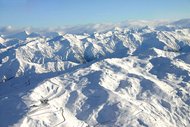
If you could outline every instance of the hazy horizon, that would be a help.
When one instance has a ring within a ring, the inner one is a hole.
[[[166,20],[128,20],[120,22],[112,23],[97,23],[73,25],[67,25],[60,27],[33,27],[29,26],[25,27],[15,27],[10,25],[8,26],[0,26],[0,34],[4,35],[7,34],[13,34],[21,32],[26,31],[30,33],[35,32],[39,33],[54,32],[68,33],[75,34],[87,33],[100,32],[104,32],[106,31],[115,29],[117,27],[124,29],[122,28],[141,28],[147,26],[154,28],[161,26],[169,25],[169,26],[173,24],[177,25],[177,23],[179,27],[188,27],[189,29],[189,24],[186,24],[190,22],[190,19],[184,19],[172,20],[168,20],[164,19]]]

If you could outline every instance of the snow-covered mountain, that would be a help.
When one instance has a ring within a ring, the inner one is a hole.
[[[190,19],[182,19],[177,21],[176,21],[172,23],[174,26],[177,26],[181,28],[189,28],[190,26]]]
[[[136,127],[140,126],[151,127],[188,127],[190,124],[190,33],[190,27],[179,27],[179,24],[189,24],[184,22],[188,20],[181,21],[157,25],[149,25],[144,21],[146,25],[139,27],[131,27],[124,26],[101,32],[74,34],[56,32],[49,32],[41,34],[38,32],[29,32],[25,31],[17,33],[0,36],[0,122],[0,127],[12,126],[17,127],[85,127],[90,126],[121,127],[132,126]],[[135,26],[138,25],[134,22]]]

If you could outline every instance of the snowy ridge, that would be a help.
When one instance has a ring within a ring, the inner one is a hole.
[[[149,127],[188,127],[190,124],[190,66],[190,29],[187,27],[178,27],[178,25],[173,23],[172,26],[168,24],[154,27],[152,25],[141,27],[116,27],[112,30],[100,32],[77,34],[61,34],[60,32],[38,33],[32,33],[25,31],[10,35],[4,35],[0,37],[0,121],[0,127],[12,126],[17,127],[69,127],[106,126],[104,127],[117,126],[122,127],[131,126],[138,127],[142,126]]]

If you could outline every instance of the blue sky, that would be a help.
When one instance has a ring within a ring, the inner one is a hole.
[[[128,20],[149,20],[166,19],[170,19],[170,20],[174,19],[190,18],[190,0],[0,0],[0,26],[5,26],[9,25],[17,27],[26,27],[30,26],[35,27],[56,27],[68,25],[88,24],[93,23],[97,23],[118,22]]]

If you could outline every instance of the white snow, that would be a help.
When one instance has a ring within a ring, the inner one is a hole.
[[[11,35],[5,35],[6,38],[0,38],[0,127],[5,127],[9,126],[18,127],[83,127],[91,126],[106,127],[144,127],[190,127],[190,28],[186,27],[179,27],[179,21],[173,29],[168,29],[168,22],[164,28],[161,22],[162,30],[153,24],[160,24],[156,22],[141,21],[142,24],[151,25],[144,27],[137,28],[138,22],[131,22],[129,27],[120,27],[113,25],[113,30],[90,33],[76,34],[60,34],[60,32],[49,32],[41,34],[36,31],[30,34],[26,31]],[[93,29],[100,27],[103,29],[103,25],[95,25]],[[175,22],[171,25],[175,26]]]

